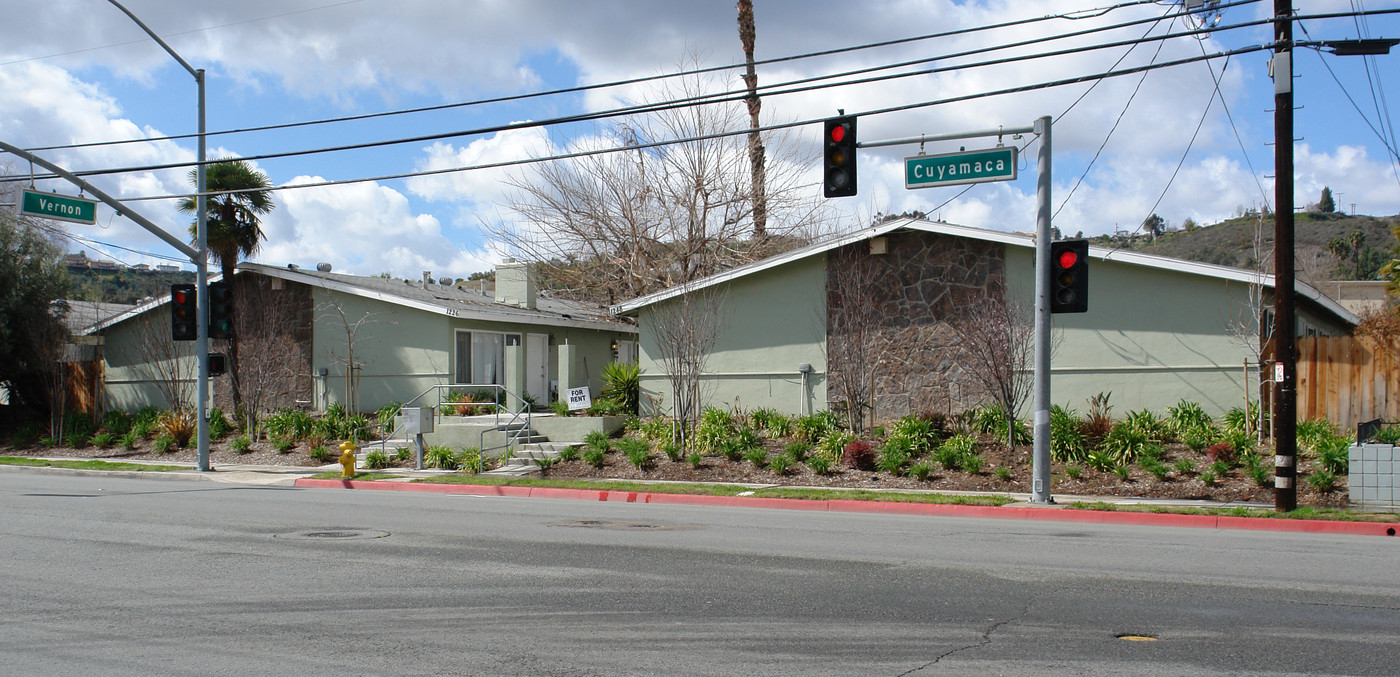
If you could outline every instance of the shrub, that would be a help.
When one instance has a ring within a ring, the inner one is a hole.
[[[1296,422],[1296,437],[1298,445],[1310,448],[1316,447],[1319,442],[1337,436],[1338,431],[1335,425],[1323,418],[1315,418]]]
[[[1162,461],[1156,458],[1144,458],[1139,464],[1143,469],[1154,477],[1157,481],[1165,481],[1170,470]]]
[[[972,425],[978,432],[1005,440],[1008,432],[1008,417],[1002,404],[998,403],[972,411]],[[1031,431],[1024,421],[1017,419],[1011,429],[1012,440],[1015,445],[1022,445],[1032,443]]]
[[[309,452],[309,456],[314,460],[324,463],[330,462],[332,459],[336,458],[336,455],[324,446],[314,446]]]
[[[1179,439],[1188,431],[1195,429],[1208,428],[1213,425],[1213,420],[1204,410],[1199,403],[1189,401],[1182,399],[1173,407],[1168,407],[1167,411],[1171,427]]]
[[[1064,469],[1065,475],[1071,479],[1078,480],[1082,473],[1082,469],[1076,465],[1067,465]]]
[[[1326,494],[1334,491],[1336,478],[1335,474],[1327,470],[1318,470],[1308,475],[1306,480],[1317,492]]]
[[[1216,477],[1222,477],[1228,474],[1232,467],[1226,460],[1217,460],[1211,463],[1209,472]]]
[[[103,432],[92,435],[89,441],[92,445],[100,449],[105,450],[113,446],[116,441],[116,436],[109,432]]]
[[[1050,414],[1050,443],[1052,459],[1061,463],[1074,462],[1082,462],[1087,454],[1087,437],[1084,432],[1084,422],[1077,418],[1072,411],[1053,404]]]
[[[228,435],[232,427],[220,408],[215,408],[210,410],[208,428],[210,437],[214,439],[222,439]]]
[[[1228,464],[1235,454],[1235,448],[1230,442],[1219,442],[1209,446],[1205,449],[1205,453],[1207,460],[1213,463],[1220,462],[1224,462]]]
[[[832,428],[817,443],[820,454],[826,457],[834,464],[842,460],[846,446],[857,440],[855,434],[839,428]]]
[[[571,411],[567,402],[561,399],[550,403],[549,408],[551,412],[560,417],[566,417],[570,415]]]
[[[249,452],[251,447],[251,439],[246,435],[239,435],[232,441],[232,447],[234,451],[240,454],[244,454]]]
[[[927,452],[936,441],[936,437],[931,420],[915,416],[906,415],[896,420],[890,427],[889,438],[900,438],[908,441],[910,447],[909,452],[915,455]]]
[[[1083,428],[1086,438],[1086,447],[1092,449],[1097,447],[1101,441],[1113,427],[1113,421],[1111,416],[1112,408],[1110,402],[1111,392],[1106,393],[1100,393],[1088,399],[1088,410]]]
[[[131,417],[125,411],[109,411],[103,417],[99,427],[111,433],[116,437],[124,435],[129,431],[132,421]]]
[[[787,474],[794,461],[785,454],[778,454],[771,459],[768,463],[768,469],[777,475],[782,476]]]
[[[737,439],[727,438],[721,440],[717,449],[718,453],[727,460],[731,462],[737,462],[741,460],[746,452],[746,447]]]
[[[703,463],[703,455],[698,451],[693,451],[686,456],[686,460],[693,469],[698,469]]]
[[[944,441],[934,453],[934,460],[947,470],[955,470],[966,469],[966,461],[974,457],[978,458],[977,464],[980,470],[981,458],[977,454],[977,441],[969,435],[959,434],[951,437]]]
[[[876,454],[871,443],[864,440],[855,440],[848,443],[843,447],[842,464],[848,467],[861,470],[872,470],[875,466]]]
[[[768,452],[762,447],[753,447],[744,453],[743,457],[750,462],[757,468],[762,468],[768,466]]]
[[[533,461],[539,469],[542,476],[546,476],[551,468],[559,462],[559,458],[556,456],[547,456],[549,457],[544,457],[532,459]]]
[[[571,445],[559,451],[559,457],[561,461],[568,462],[576,460],[580,457],[580,447]]]
[[[1006,467],[1003,466],[996,468],[995,473],[996,477],[1003,482],[1009,481],[1012,475],[1011,470]]]
[[[1135,425],[1127,421],[1121,421],[1113,426],[1109,433],[1103,440],[1100,446],[1101,450],[1108,453],[1114,460],[1116,465],[1125,465],[1136,461],[1143,448],[1147,446],[1152,439],[1146,431],[1139,425]]]
[[[1112,453],[1100,449],[1096,449],[1089,452],[1086,463],[1092,469],[1102,472],[1106,472],[1110,471],[1118,464],[1116,459]]]
[[[926,481],[932,473],[933,469],[930,463],[922,462],[912,465],[909,469],[908,474],[916,479],[920,481]]]
[[[654,442],[674,439],[672,420],[666,417],[658,416],[641,420],[638,424],[638,431],[641,436]]]
[[[166,436],[170,437],[176,446],[182,448],[188,445],[190,438],[196,433],[196,423],[194,414],[188,411],[180,411],[178,412],[167,412],[162,415],[159,421],[159,429]]]
[[[755,427],[762,431],[770,438],[782,438],[792,436],[794,427],[793,419],[772,409],[758,409],[750,414],[750,420]]]
[[[1130,468],[1126,465],[1118,465],[1113,468],[1113,471],[1121,481],[1128,481],[1130,478]]]
[[[137,419],[133,423],[129,432],[133,433],[143,439],[150,439],[153,435],[156,429],[154,422]]]
[[[891,444],[887,443],[879,453],[875,466],[881,471],[898,476],[911,459],[911,454],[903,445]]]
[[[1188,429],[1180,433],[1179,437],[1184,444],[1194,452],[1200,453],[1207,447],[1219,440],[1220,434],[1218,430],[1212,426],[1207,427],[1198,427]]]
[[[640,390],[640,379],[639,364],[634,362],[609,362],[603,366],[602,375],[604,386],[601,392],[601,397],[618,403],[624,412],[633,415],[638,414],[638,409]]]
[[[467,470],[477,473],[484,471],[484,459],[479,449],[475,447],[467,447],[454,456],[458,469]]]
[[[962,458],[961,465],[966,472],[973,474],[979,474],[985,462],[982,456],[972,453]]]
[[[829,411],[822,411],[798,418],[793,424],[793,436],[796,440],[812,443],[818,443],[832,432],[840,428],[840,423],[836,414]]]
[[[397,447],[394,454],[394,459],[399,462],[406,462],[413,459],[413,450],[406,447]]]
[[[26,447],[36,442],[42,436],[42,430],[39,424],[34,422],[28,422],[17,427],[10,437],[10,442],[13,447],[20,448]]]
[[[1258,455],[1251,454],[1245,457],[1247,464],[1246,474],[1260,487],[1272,485],[1270,468],[1264,464]]]
[[[1348,475],[1349,448],[1352,441],[1347,437],[1333,437],[1319,444],[1315,449],[1319,463],[1326,471],[1335,475]]]
[[[175,445],[174,440],[167,435],[161,435],[154,440],[153,447],[153,451],[160,456],[173,451]]]
[[[134,430],[128,430],[121,438],[120,443],[122,447],[128,450],[135,450],[138,446],[140,439],[141,439]]]
[[[291,439],[283,438],[278,438],[273,440],[272,445],[275,450],[283,454],[289,453],[296,445]]]
[[[651,464],[652,456],[650,445],[646,440],[635,438],[622,438],[618,443],[619,450],[632,465],[640,469],[645,469]]]
[[[817,475],[827,475],[831,470],[832,462],[828,457],[820,455],[815,455],[807,459],[806,463]]]
[[[799,441],[793,441],[787,444],[784,452],[795,461],[800,463],[806,460],[811,448],[810,443]]]
[[[609,437],[605,433],[595,430],[587,433],[584,438],[584,444],[588,447],[602,450],[604,452],[609,450],[611,442]]]
[[[684,454],[681,446],[674,441],[668,439],[662,442],[660,446],[661,450],[670,461],[674,462],[678,462],[682,460]]]
[[[1373,439],[1374,443],[1385,444],[1400,445],[1400,426],[1385,426],[1380,429],[1374,434]]]
[[[1195,471],[1195,462],[1188,458],[1181,458],[1175,463],[1174,468],[1181,476]]]
[[[402,403],[398,401],[394,401],[381,406],[375,413],[375,421],[387,430],[391,430],[395,419],[402,408]]]
[[[86,447],[89,439],[89,434],[82,432],[71,432],[64,437],[64,441],[65,445],[72,448],[79,449]]]
[[[1253,451],[1257,446],[1257,440],[1255,434],[1237,431],[1227,433],[1227,440],[1238,454],[1244,455]]]
[[[368,469],[382,469],[390,466],[390,460],[387,454],[381,449],[376,449],[367,453],[364,460],[364,467]]]
[[[423,459],[423,464],[425,468],[431,468],[447,470],[453,470],[458,469],[459,465],[456,456],[450,448],[442,445],[431,445],[424,450]]]
[[[606,448],[601,448],[591,445],[586,447],[582,453],[583,460],[591,465],[595,468],[602,468],[606,463]]]
[[[1217,482],[1217,475],[1210,470],[1200,473],[1199,478],[1205,485],[1212,486]]]
[[[1147,439],[1161,441],[1171,438],[1169,426],[1166,420],[1158,416],[1149,410],[1144,409],[1137,411],[1130,411],[1122,423],[1135,430]]]

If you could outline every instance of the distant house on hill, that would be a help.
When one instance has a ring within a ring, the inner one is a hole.
[[[833,358],[853,333],[838,322],[839,308],[865,302],[878,309],[868,340],[879,354],[871,373],[843,375],[869,385],[879,420],[920,412],[956,413],[988,400],[984,388],[969,376],[965,355],[950,322],[966,299],[1000,288],[1029,313],[1035,288],[1034,237],[917,219],[899,219],[613,306],[615,314],[637,318],[640,329],[643,401],[656,402],[658,410],[670,411],[672,395],[657,329],[666,312],[687,296],[722,290],[720,334],[708,356],[700,386],[706,405],[747,408],[769,407],[793,414],[844,406],[832,383],[841,375]],[[1260,319],[1270,313],[1257,299],[1271,305],[1272,275],[1101,247],[1090,247],[1089,312],[1053,317],[1057,342],[1052,361],[1052,402],[1083,411],[1087,397],[1109,392],[1117,412],[1146,408],[1159,412],[1183,399],[1195,401],[1215,415],[1257,397],[1261,372],[1257,359]],[[1307,284],[1297,283],[1297,334],[1346,335],[1358,322],[1357,316]],[[855,269],[886,282],[865,297],[853,296],[848,273]]]

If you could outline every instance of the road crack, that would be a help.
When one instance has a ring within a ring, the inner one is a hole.
[[[896,677],[907,677],[937,664],[943,659],[961,652],[986,646],[992,642],[992,635],[1004,626],[1018,621],[1026,617],[1035,602],[1035,598],[1031,597],[1026,603],[1018,614],[1010,618],[994,622],[984,629],[978,642],[955,648],[945,652],[933,658],[930,662],[901,673]]]

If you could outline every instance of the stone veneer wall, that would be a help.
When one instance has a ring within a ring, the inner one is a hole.
[[[842,317],[841,304],[869,303],[880,312],[873,336],[881,360],[875,369],[875,416],[881,422],[912,413],[957,413],[984,401],[987,393],[959,365],[957,337],[946,321],[966,298],[983,295],[989,288],[1000,289],[1005,285],[1004,245],[919,231],[898,231],[887,235],[888,253],[872,256],[868,239],[828,253],[827,299],[828,305],[828,370],[831,384],[849,377],[831,360],[851,332],[834,324]],[[863,292],[844,284],[841,270],[860,270],[879,282],[876,289]],[[840,400],[839,389],[833,387],[827,392],[830,400]],[[869,382],[869,373],[859,377]]]
[[[240,360],[250,352],[273,349],[287,352],[275,363],[280,369],[290,371],[286,378],[277,380],[283,387],[263,397],[262,407],[267,410],[296,407],[298,401],[310,402],[313,394],[311,368],[313,308],[311,288],[303,284],[282,280],[282,289],[272,289],[273,278],[262,275],[246,273],[235,276],[236,333],[239,337]],[[216,406],[232,416],[232,399],[229,375],[212,378]],[[212,352],[227,352],[226,341],[210,341]],[[248,385],[243,385],[244,399],[248,397]]]

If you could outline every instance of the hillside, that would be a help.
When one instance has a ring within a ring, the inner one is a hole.
[[[1374,270],[1393,256],[1391,250],[1399,244],[1391,229],[1400,224],[1400,217],[1350,216],[1336,213],[1300,212],[1295,217],[1295,256],[1299,277],[1307,281],[1374,279]],[[1149,236],[1138,234],[1130,238],[1101,236],[1092,240],[1095,244],[1118,246],[1144,253],[1242,268],[1258,268],[1272,272],[1274,222],[1272,215],[1237,217],[1214,225],[1165,233],[1153,240]],[[1350,254],[1345,260],[1333,254],[1328,245],[1335,240],[1341,240]],[[1263,228],[1264,238],[1257,258],[1253,245],[1255,229]],[[1364,237],[1359,247],[1353,247],[1353,234],[1359,231]]]
[[[152,271],[122,270],[70,270],[69,274],[72,281],[72,288],[68,297],[87,301],[128,304],[137,304],[147,297],[156,298],[168,296],[170,285],[176,283],[194,283],[196,275],[192,272],[165,273]]]

